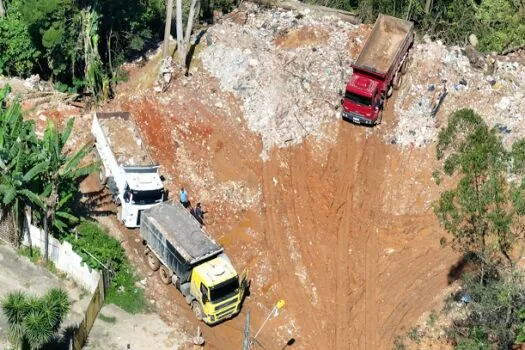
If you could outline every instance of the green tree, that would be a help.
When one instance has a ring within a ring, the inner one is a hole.
[[[64,130],[60,131],[54,123],[49,123],[45,131],[40,155],[40,159],[45,159],[48,165],[44,171],[42,177],[43,181],[42,220],[45,236],[44,259],[47,264],[48,256],[48,246],[49,234],[53,232],[67,234],[66,229],[72,225],[78,223],[78,218],[73,214],[70,203],[74,196],[78,192],[79,178],[80,178],[98,170],[98,165],[90,163],[86,165],[81,164],[85,157],[91,152],[92,146],[87,144],[75,153],[71,154],[66,153],[64,148],[70,136],[73,127],[74,119],[71,117],[68,121]]]
[[[442,192],[439,199],[434,203],[434,210],[442,227],[452,235],[452,247],[466,255],[474,254],[481,264],[483,277],[483,267],[495,267],[503,258],[512,265],[511,249],[519,230],[517,223],[518,217],[524,214],[523,205],[519,199],[523,194],[523,184],[511,184],[506,180],[511,168],[516,175],[522,171],[524,155],[521,151],[524,147],[520,148],[521,143],[511,152],[506,151],[495,128],[490,129],[478,114],[469,109],[463,109],[454,113],[449,119],[447,127],[440,132],[437,147],[437,157],[442,163],[442,167],[433,174],[438,185],[443,175],[457,179],[456,187]]]
[[[34,123],[23,119],[19,103],[15,102],[8,107],[2,108],[9,91],[9,86],[0,91],[0,197],[2,201],[2,209],[4,214],[9,213],[9,217],[14,220],[14,225],[19,237],[22,229],[25,206],[38,206],[42,204],[37,192],[39,176],[47,168],[46,160],[39,160],[36,155],[38,150],[38,141],[34,132]]]
[[[41,53],[45,61],[41,63],[47,67],[42,73],[50,74],[52,79],[67,80],[67,76],[75,77],[75,64],[81,57],[77,53],[79,48],[77,44],[79,33],[79,18],[77,15],[78,11],[73,0],[14,0],[8,11],[8,16],[19,14],[21,19],[25,22],[29,29],[33,43]]]
[[[33,70],[40,56],[40,52],[34,47],[26,24],[15,15],[12,15],[4,18],[0,18],[0,74],[15,75],[23,77],[28,76]]]
[[[66,292],[58,288],[54,288],[50,290],[41,298],[30,296],[20,291],[8,294],[2,302],[2,310],[8,322],[8,332],[10,340],[17,349],[23,350],[27,349],[36,350],[41,348],[52,340],[54,336],[59,330],[62,323],[70,309],[70,303]]]
[[[486,51],[491,51],[502,52],[508,49],[524,45],[525,43],[525,1],[500,0],[483,0],[479,6],[475,16],[478,24],[475,30],[478,34],[480,41],[479,45],[481,50]]]
[[[480,284],[478,275],[467,275],[461,282],[463,290],[467,292],[471,300],[466,306],[467,315],[455,320],[451,324],[449,333],[458,341],[458,349],[508,349],[515,343],[519,342],[520,336],[520,326],[523,327],[523,311],[525,307],[525,294],[523,277],[519,272],[506,269],[500,273],[486,277],[484,284]]]

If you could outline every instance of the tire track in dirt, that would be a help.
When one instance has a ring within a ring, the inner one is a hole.
[[[337,307],[337,316],[335,348],[377,349],[377,341],[378,308],[377,299],[378,255],[379,246],[377,224],[381,217],[379,210],[382,199],[381,182],[385,160],[383,145],[376,136],[366,137],[366,129],[357,129],[349,125],[340,129],[338,144],[346,148],[338,162],[344,171],[336,176],[341,187],[336,190],[342,207],[340,225],[338,230],[337,285],[336,303]],[[350,294],[345,290],[350,289]]]

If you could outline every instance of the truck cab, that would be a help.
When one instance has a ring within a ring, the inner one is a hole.
[[[382,107],[382,100],[379,91],[380,83],[369,76],[359,74],[358,72],[354,72],[349,81],[346,87],[342,102],[343,110],[343,118],[358,124],[374,125],[378,121],[380,110]]]
[[[192,296],[195,298],[194,303],[198,303],[198,305],[192,305],[197,318],[210,325],[232,317],[240,311],[241,307],[242,297],[241,284],[239,280],[239,276],[226,255],[222,254],[211,260],[197,266],[193,269],[190,288]]]
[[[121,208],[119,212],[119,218],[126,227],[130,228],[139,227],[142,212],[164,201],[165,197],[165,193],[163,185],[157,171],[158,167],[144,168],[133,167],[129,173],[125,169],[129,167],[124,167],[123,170],[125,174],[123,183],[117,185],[119,189],[115,192],[117,197],[117,202],[121,204]]]

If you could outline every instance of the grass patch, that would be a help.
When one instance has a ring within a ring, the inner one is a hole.
[[[101,313],[100,313],[98,317],[98,318],[107,323],[111,323],[112,324],[116,323],[116,319],[117,320],[115,316],[107,316]]]
[[[437,319],[438,319],[438,315],[436,311],[434,310],[433,309],[430,313],[426,323],[428,325],[426,326],[432,327],[434,326]]]
[[[84,262],[92,268],[100,270],[102,267],[101,263],[116,273],[112,281],[108,292],[105,299],[105,303],[117,305],[128,313],[134,314],[148,311],[149,306],[146,300],[143,288],[137,288],[135,284],[139,279],[134,269],[129,262],[120,241],[108,235],[106,231],[95,222],[85,221],[77,227],[78,239],[71,235],[64,238],[71,243],[74,251],[81,256]]]
[[[139,278],[130,264],[127,262],[122,265],[112,282],[109,290],[106,296],[105,303],[114,304],[131,314],[141,313],[149,311],[149,306],[145,296],[144,289],[140,288],[135,285]]]
[[[30,248],[25,246],[21,246],[17,251],[19,255],[27,257],[34,264],[42,266],[54,274],[58,274],[56,267],[52,261],[48,260],[47,265],[44,262],[44,260],[41,254],[40,250],[34,247],[32,249],[32,255]]]
[[[410,329],[407,335],[409,339],[418,344],[419,344],[421,340],[420,338],[419,329],[416,327],[412,327],[414,328]]]

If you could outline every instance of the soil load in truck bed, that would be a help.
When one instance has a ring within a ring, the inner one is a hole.
[[[371,71],[380,74],[386,74],[394,63],[396,58],[409,36],[413,30],[413,23],[408,21],[385,15],[380,15],[377,20],[373,30],[358,58],[355,64],[357,67]]]
[[[164,260],[172,267],[171,258],[176,258],[178,254],[184,259],[184,263],[188,265],[192,265],[218,254],[224,249],[202,231],[200,225],[191,215],[188,211],[177,204],[164,203],[150,209],[144,213],[140,232],[143,237],[154,250],[161,255]],[[177,253],[173,252],[173,248]]]
[[[118,163],[127,166],[149,166],[154,164],[129,113],[125,112],[117,112],[113,113],[97,113],[97,117],[111,149]]]

